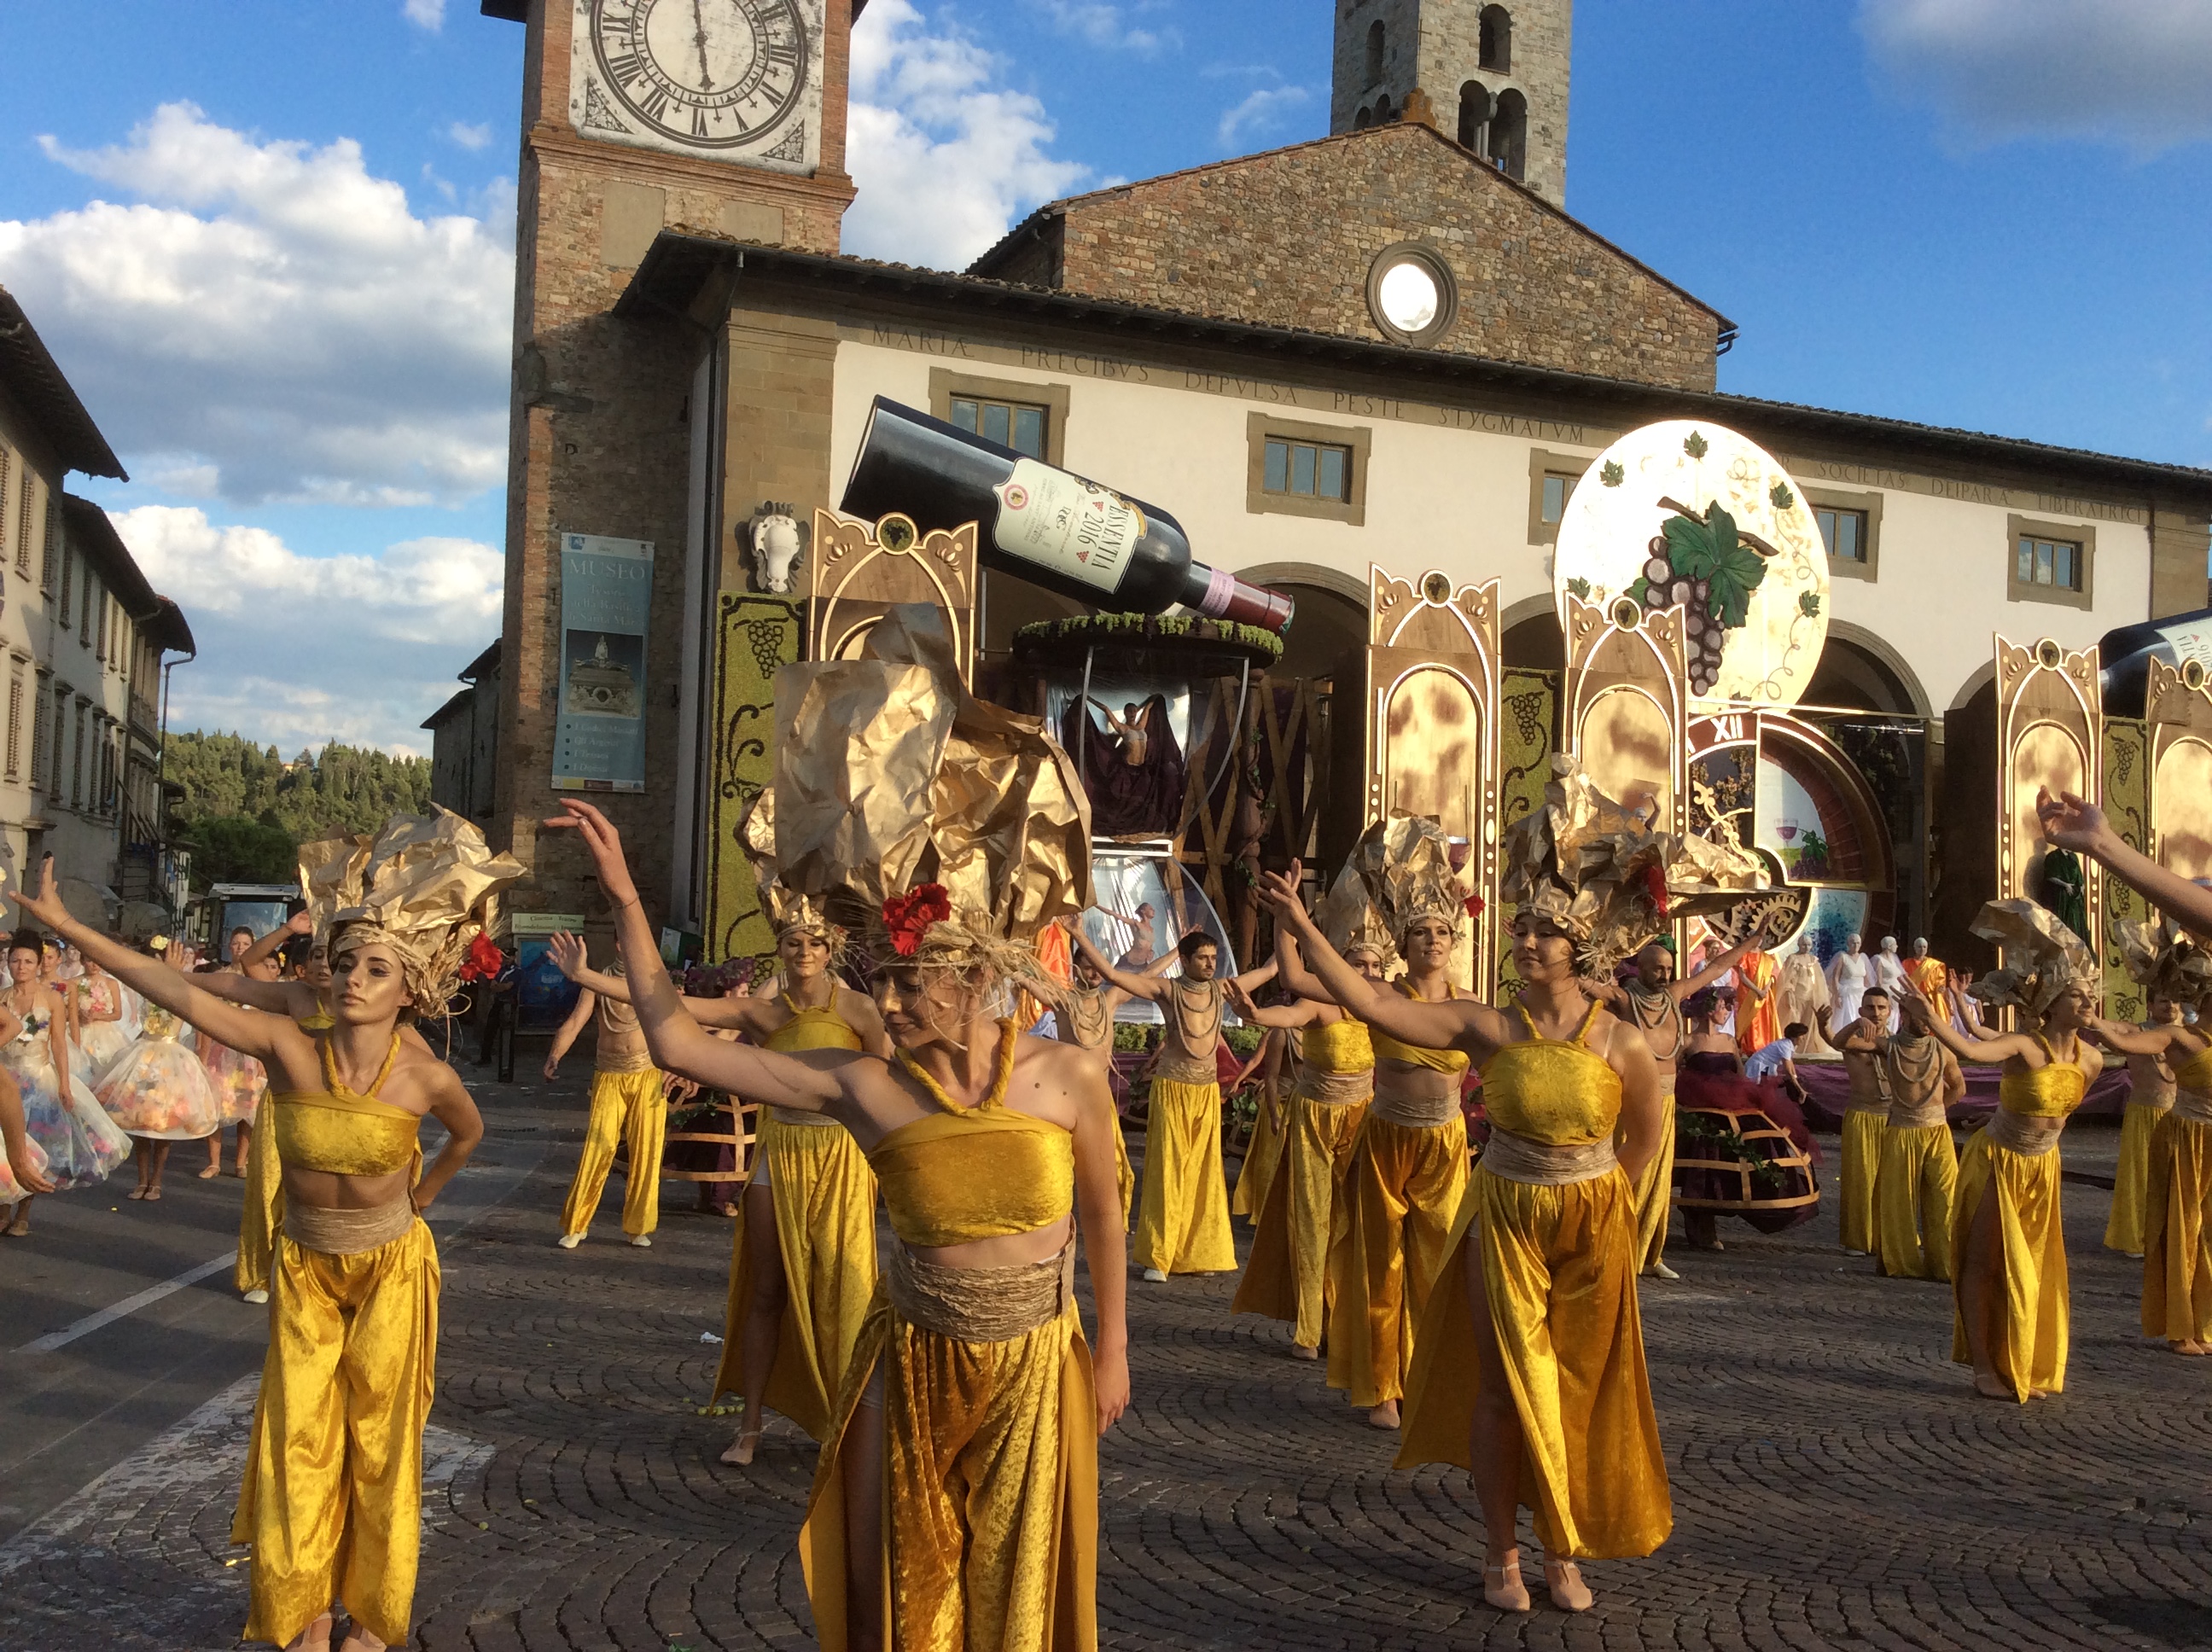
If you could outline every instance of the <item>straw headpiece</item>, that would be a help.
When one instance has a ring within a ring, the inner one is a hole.
[[[316,932],[325,937],[331,961],[372,941],[388,944],[401,961],[409,1001],[419,1014],[441,1017],[458,987],[461,967],[477,936],[489,934],[495,940],[506,931],[497,893],[526,874],[526,868],[512,854],[491,853],[479,828],[453,812],[435,805],[425,817],[394,816],[379,833],[311,841],[299,850],[299,876]]]
[[[849,930],[830,920],[821,897],[792,890],[781,879],[775,853],[775,793],[773,786],[764,790],[746,813],[742,829],[743,845],[755,875],[763,908],[778,938],[794,932],[817,936],[828,948],[831,969],[842,968],[848,951]]]
[[[1396,963],[1406,932],[1417,920],[1440,919],[1457,937],[1468,917],[1470,898],[1450,864],[1450,843],[1434,818],[1400,814],[1369,825],[1316,911],[1316,921],[1335,950],[1346,955],[1364,949],[1378,954],[1386,970]]]
[[[975,699],[959,677],[940,611],[926,605],[896,606],[868,633],[862,658],[783,666],[775,681],[778,748],[772,819],[775,860],[782,888],[817,902],[827,918],[866,932],[875,963],[984,970],[1048,1002],[1059,1001],[1065,989],[1038,962],[1035,943],[1047,926],[1091,903],[1090,811],[1073,762],[1037,720]]]
[[[2086,943],[2050,909],[2028,898],[2015,898],[1984,903],[1970,928],[1973,934],[2004,948],[2005,963],[1970,987],[1968,993],[1978,1000],[1995,1006],[2014,1006],[2039,1020],[2069,987],[2078,981],[2095,985],[2100,978],[2097,961]]]

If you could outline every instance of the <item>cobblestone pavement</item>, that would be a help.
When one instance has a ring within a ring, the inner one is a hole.
[[[1881,1280],[1836,1250],[1833,1218],[1770,1240],[1724,1223],[1724,1254],[1672,1255],[1684,1278],[1644,1291],[1645,1329],[1676,1509],[1675,1535],[1656,1558],[1591,1564],[1595,1612],[1504,1616],[1480,1602],[1480,1530],[1468,1478],[1455,1472],[1389,1473],[1392,1444],[1286,1354],[1284,1327],[1228,1314],[1231,1278],[1132,1287],[1136,1405],[1102,1452],[1101,1639],[1110,1648],[1316,1647],[1741,1648],[2154,1648],[2212,1645],[2212,1363],[2176,1359],[2135,1335],[2137,1266],[2100,1248],[2106,1194],[2067,1185],[2075,1336],[2066,1394],[2024,1407],[1976,1401],[1948,1357],[1949,1294],[1942,1285]],[[580,1114],[559,1114],[565,1139],[505,1204],[475,1221],[449,1248],[418,1625],[424,1648],[656,1652],[810,1643],[811,1626],[793,1545],[815,1453],[803,1436],[777,1427],[750,1472],[716,1464],[732,1423],[697,1414],[715,1362],[730,1235],[724,1221],[672,1209],[653,1250],[618,1243],[611,1192],[592,1241],[572,1254],[550,1244]],[[243,1576],[226,1533],[253,1380],[249,1377],[0,1552],[0,1647],[228,1647],[243,1617]],[[2082,1127],[2068,1145],[2069,1169],[2108,1169],[2117,1133]]]

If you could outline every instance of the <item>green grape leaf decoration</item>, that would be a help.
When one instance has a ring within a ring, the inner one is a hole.
[[[1771,488],[1769,495],[1770,501],[1777,510],[1789,511],[1795,505],[1795,495],[1786,483],[1778,481]]]
[[[1625,481],[1625,469],[1619,461],[1607,461],[1601,469],[1601,479],[1602,485],[1610,488],[1620,487]]]
[[[1751,594],[1763,581],[1766,564],[1757,550],[1742,543],[1733,514],[1716,502],[1708,507],[1705,522],[1681,513],[1668,519],[1663,525],[1670,564],[1680,577],[1707,582],[1706,610],[1728,629],[1744,625]]]
[[[1817,592],[1808,591],[1801,593],[1799,604],[1802,614],[1810,618],[1819,618],[1822,601]]]
[[[1586,601],[1589,599],[1591,590],[1590,581],[1587,578],[1577,577],[1569,580],[1566,583],[1569,592],[1578,598]]]
[[[1684,451],[1692,459],[1702,459],[1709,450],[1709,445],[1701,434],[1693,429],[1683,444]]]
[[[1626,589],[1624,594],[1641,605],[1647,607],[1650,605],[1649,598],[1650,582],[1645,576],[1639,574]]]

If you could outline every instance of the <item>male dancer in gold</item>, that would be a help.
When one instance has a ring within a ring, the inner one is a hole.
[[[1881,1057],[1883,1084],[1889,1098],[1875,1188],[1875,1225],[1878,1271],[1884,1276],[1947,1280],[1951,1278],[1950,1233],[1958,1163],[1947,1109],[1965,1098],[1966,1083],[1954,1055],[1911,1024],[1887,1040]]]
[[[1551,867],[1541,890],[1523,885],[1513,924],[1515,969],[1524,984],[1510,1015],[1470,998],[1429,1004],[1374,987],[1330,947],[1297,898],[1297,870],[1263,876],[1261,890],[1284,936],[1346,1011],[1412,1047],[1457,1049],[1482,1064],[1492,1135],[1463,1201],[1446,1275],[1464,1284],[1433,1295],[1416,1340],[1400,1467],[1445,1461],[1471,1469],[1481,1505],[1486,1542],[1484,1597],[1504,1610],[1528,1610],[1516,1534],[1518,1505],[1532,1504],[1552,1600],[1571,1612],[1592,1604],[1577,1558],[1649,1555],[1671,1532],[1671,1503],[1650,1394],[1636,1303],[1637,1248],[1632,1178],[1656,1150],[1661,1121],[1655,1063],[1644,1036],[1588,996],[1577,975],[1602,974],[1589,918],[1561,875],[1595,886],[1597,868],[1551,844],[1547,816],[1581,814],[1573,799],[1588,786],[1571,769],[1559,810],[1536,811],[1515,834],[1542,833],[1536,844],[1516,843],[1506,863]],[[1649,845],[1627,830],[1608,865]]]
[[[859,1335],[876,1281],[875,1176],[849,1133],[829,1126],[820,1114],[788,1112],[765,1105],[757,1129],[751,1171],[733,1240],[722,1356],[710,1401],[733,1392],[744,1397],[739,1430],[720,1461],[741,1467],[753,1461],[770,1410],[786,1416],[817,1442],[826,1436],[840,1378]],[[793,1054],[816,1049],[860,1050],[886,1057],[891,1048],[874,1003],[837,980],[832,966],[842,955],[846,937],[814,904],[771,883],[761,886],[775,923],[781,990],[769,997],[680,998],[684,1009],[702,1027],[739,1030],[763,1048]],[[629,1002],[628,982],[583,969],[581,940],[557,935],[550,944],[557,966],[580,983]]]
[[[1726,974],[1754,949],[1755,933],[1712,958],[1686,981],[1674,981],[1675,950],[1671,938],[1656,938],[1638,951],[1635,975],[1619,985],[1601,981],[1587,982],[1589,991],[1618,1015],[1625,1011],[1649,1042],[1657,1071],[1662,1119],[1660,1145],[1636,1185],[1641,1273],[1668,1280],[1680,1277],[1663,1262],[1671,1201],[1678,1063],[1688,1038],[1680,1008],[1686,1000]]]
[[[1891,1109],[1883,1062],[1893,1007],[1887,989],[1877,985],[1867,987],[1860,999],[1857,1019],[1839,1031],[1831,1029],[1823,1011],[1820,1031],[1843,1059],[1848,1083],[1839,1182],[1839,1220],[1841,1245],[1847,1255],[1873,1254],[1877,1244],[1875,1211],[1875,1184],[1881,1163],[1882,1140]]]
[[[2130,1079],[2112,1199],[2103,1246],[2139,1260],[2143,1257],[2151,1141],[2157,1127],[2173,1108],[2178,1084],[2168,1055],[2163,1053],[2124,1054]],[[2154,1033],[2184,1023],[2183,1005],[2166,993],[2154,990],[2147,1001],[2148,1018],[2141,1029]]]
[[[57,895],[48,856],[37,894],[18,895],[21,907],[145,998],[270,1069],[273,1078],[263,1147],[276,1145],[283,1174],[283,1228],[270,1284],[270,1333],[232,1541],[252,1546],[250,1613],[243,1637],[313,1652],[329,1647],[336,1602],[350,1614],[346,1652],[374,1652],[408,1639],[420,1545],[421,1448],[434,1384],[439,1272],[434,1243],[421,1216],[471,1156],[483,1132],[475,1104],[451,1067],[421,1054],[399,1036],[403,1015],[442,1012],[455,984],[454,970],[490,896],[524,870],[511,856],[490,856],[475,827],[443,814],[394,820],[350,881],[332,933],[333,1026],[312,1036],[293,1020],[223,1002],[183,975],[76,921]],[[447,1140],[425,1169],[416,1139],[426,1114],[445,1126]]]
[[[622,1225],[631,1246],[647,1248],[658,1224],[659,1182],[667,1109],[663,1074],[653,1065],[633,1009],[625,1002],[584,987],[572,1011],[556,1032],[542,1071],[547,1083],[556,1081],[560,1063],[587,1023],[595,1027],[594,1067],[585,1140],[562,1214],[561,1248],[574,1249],[584,1240],[602,1195],[618,1143],[627,1145],[628,1155]],[[622,969],[618,961],[611,973],[618,979]]]
[[[1132,1250],[1147,1280],[1162,1283],[1176,1273],[1234,1271],[1236,1263],[1220,1139],[1221,1096],[1215,1052],[1219,1044],[1227,983],[1217,978],[1220,951],[1214,939],[1198,932],[1182,937],[1176,950],[1183,970],[1178,978],[1157,977],[1116,968],[1077,928],[1070,932],[1077,954],[1106,982],[1126,994],[1159,1005],[1167,1022],[1148,1101],[1143,1190]],[[1235,979],[1246,992],[1273,976],[1273,963]]]

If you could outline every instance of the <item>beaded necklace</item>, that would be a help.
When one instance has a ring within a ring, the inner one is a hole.
[[[899,1063],[904,1071],[945,1111],[956,1114],[990,1110],[1002,1106],[1010,1087],[1017,1038],[1017,1028],[1012,1018],[1000,1019],[1000,1038],[992,1082],[988,1090],[972,1109],[955,1100],[905,1049],[898,1052]]]

